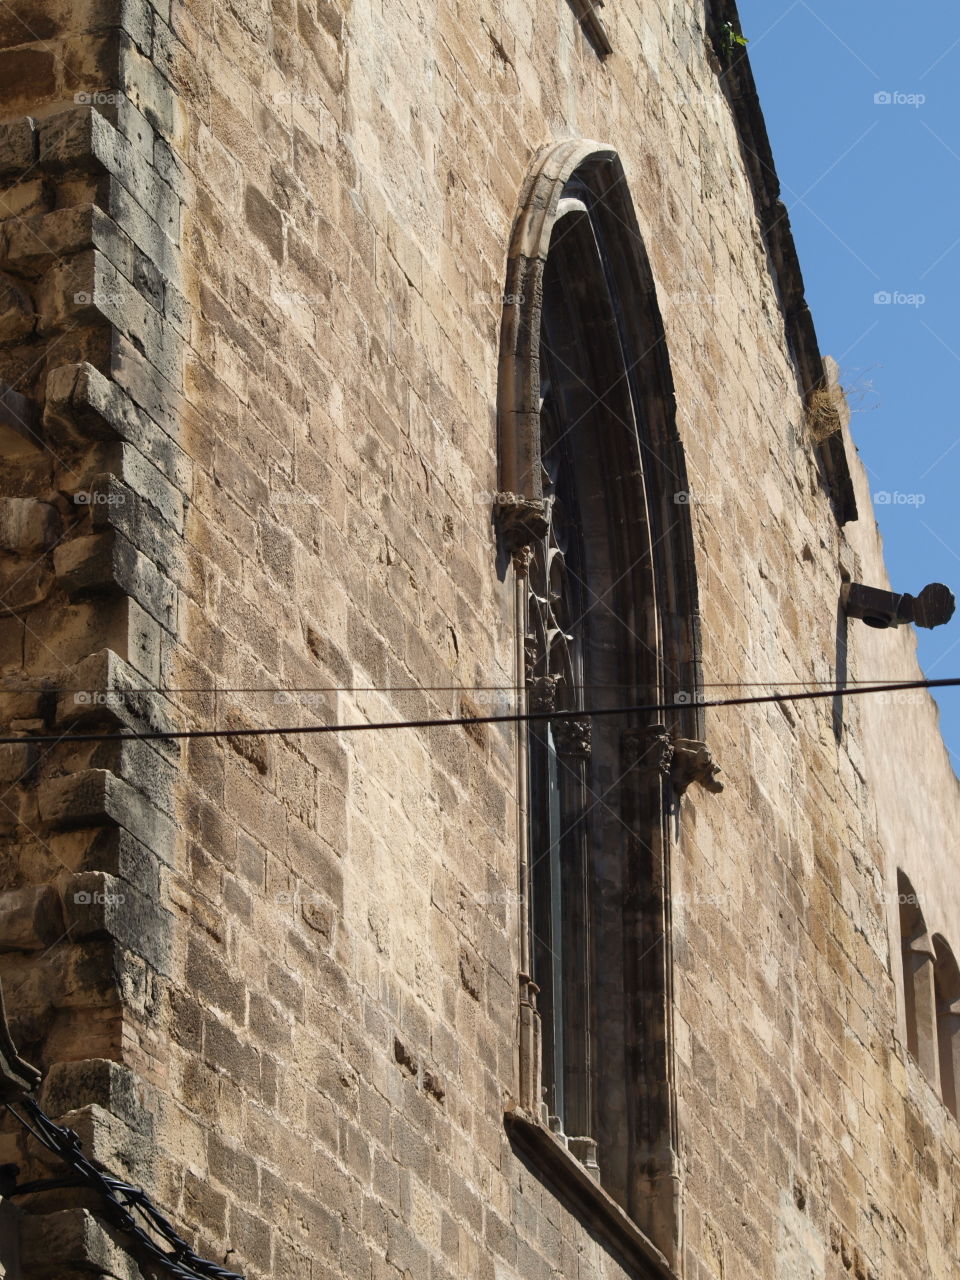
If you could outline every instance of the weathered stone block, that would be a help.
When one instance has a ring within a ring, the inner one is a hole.
[[[29,116],[19,120],[11,121],[0,125],[0,177],[17,177],[31,167],[37,155],[37,141],[35,123]]]
[[[172,844],[173,831],[168,820],[156,810],[128,783],[105,769],[86,769],[65,777],[43,780],[37,786],[37,800],[40,819],[53,830],[105,825],[121,825],[148,848],[169,848]]]
[[[63,935],[64,919],[60,895],[53,886],[44,884],[0,893],[0,951],[27,951],[46,949]]]
[[[138,407],[119,385],[88,364],[60,366],[51,372],[47,381],[44,426],[54,439],[75,440],[78,435],[102,439],[118,438],[134,446],[153,466],[145,470],[137,466],[134,454],[119,454],[120,477],[139,478],[132,486],[158,508],[179,530],[182,526],[182,499],[161,484],[164,477],[177,489],[188,494],[192,481],[192,467],[184,452]],[[150,477],[154,467],[162,474],[158,477]]]
[[[170,937],[172,922],[170,914],[161,907],[157,900],[117,877],[99,871],[86,871],[73,876],[62,885],[64,915],[71,939],[78,942],[106,936],[115,940],[130,953],[144,957],[156,971],[170,974]]]
[[[58,536],[61,523],[59,513],[51,504],[30,498],[8,497],[0,499],[0,548],[22,554],[36,553],[49,548]]]
[[[54,723],[59,726],[106,721],[116,726],[124,725],[140,731],[159,732],[174,728],[171,705],[163,695],[154,690],[146,691],[144,678],[113,651],[105,648],[77,664],[65,674],[63,683],[69,690],[59,694]],[[156,745],[175,755],[180,753],[176,741],[166,744],[160,739]]]
[[[138,1132],[149,1134],[153,1128],[153,1113],[144,1087],[130,1068],[108,1059],[82,1059],[53,1064],[46,1073],[39,1095],[39,1102],[50,1115],[56,1117],[91,1104],[98,1105]]]
[[[142,208],[147,210],[162,229],[175,240],[179,237],[180,201],[168,185],[160,179],[134,146],[99,112],[89,105],[79,105],[44,119],[39,124],[39,163],[47,170],[56,174],[72,171],[108,173],[129,191]]]
[[[76,538],[59,546],[54,553],[54,564],[59,584],[70,598],[82,598],[86,595],[122,592],[134,598],[148,614],[168,630],[173,629],[176,622],[177,594],[175,586],[161,574],[154,564],[141,554],[118,531],[112,531]]]
[[[112,1238],[108,1231],[89,1209],[74,1208],[51,1213],[25,1215],[21,1220],[20,1243],[24,1280],[79,1280],[93,1272],[119,1280],[142,1280],[142,1274],[125,1249]]]

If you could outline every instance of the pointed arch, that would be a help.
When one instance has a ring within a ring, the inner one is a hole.
[[[510,551],[518,541],[511,520],[520,521],[520,541],[529,530],[503,499],[513,496],[535,503],[543,500],[540,409],[541,387],[540,354],[545,270],[562,201],[578,200],[585,206],[607,280],[626,359],[623,372],[636,415],[634,439],[623,442],[626,466],[632,464],[639,475],[632,541],[647,544],[655,561],[661,664],[657,682],[658,701],[671,700],[674,693],[689,697],[689,711],[678,711],[678,727],[689,738],[702,738],[703,718],[692,694],[701,686],[700,620],[690,492],[683,448],[677,427],[675,390],[655,284],[621,160],[613,148],[593,141],[565,140],[542,150],[526,181],[510,244],[499,362],[498,405],[500,513]]]
[[[518,730],[520,930],[520,1094],[526,1114],[552,1131],[670,1258],[678,1248],[678,1148],[672,1066],[671,815],[691,779],[720,791],[702,733],[699,613],[689,486],[676,417],[674,387],[653,277],[620,159],[611,147],[569,139],[540,152],[525,186],[508,258],[498,385],[500,489],[495,512],[516,585],[518,685],[526,690],[528,708],[565,714]],[[575,717],[579,709],[671,703],[669,715],[636,719]]]

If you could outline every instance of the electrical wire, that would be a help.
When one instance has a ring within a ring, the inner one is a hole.
[[[0,736],[0,745],[45,744],[199,739],[307,735],[401,729],[418,729],[605,717],[619,715],[639,717],[697,707],[705,709],[778,703],[960,686],[960,677],[815,690],[748,697],[717,699],[690,698],[663,703],[614,707],[536,711],[484,716],[467,716],[358,723],[246,728],[223,728],[192,730],[153,730],[141,732],[134,730],[111,733],[77,733],[68,731],[61,734]]]
[[[29,1114],[29,1121],[8,1102],[6,1108],[38,1143],[57,1155],[73,1172],[68,1176],[3,1186],[4,1197],[48,1191],[68,1187],[87,1187],[98,1193],[104,1201],[103,1215],[112,1226],[130,1236],[141,1254],[179,1280],[244,1280],[243,1276],[198,1257],[143,1190],[98,1169],[82,1154],[80,1139],[75,1131],[58,1125],[48,1117],[34,1100],[25,1096],[18,1104]],[[159,1236],[168,1249],[159,1244],[153,1236]]]
[[[202,694],[259,693],[282,694],[311,693],[371,693],[426,692],[479,693],[489,692],[512,693],[523,692],[526,686],[514,685],[356,685],[336,686],[330,685],[308,686],[236,686],[218,685],[189,687],[163,686],[139,686],[122,690],[122,696],[137,694]],[[700,682],[699,688],[768,688],[773,686],[787,688],[833,684],[829,678],[819,679],[812,678],[804,680],[728,681]],[[0,687],[0,696],[90,694],[117,692],[91,690],[87,687],[35,687],[23,685]],[[578,685],[582,689],[626,689],[635,687],[635,682],[598,682]],[[865,684],[897,683],[879,678],[847,681],[850,687]]]

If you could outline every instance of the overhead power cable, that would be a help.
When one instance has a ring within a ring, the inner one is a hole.
[[[243,1276],[200,1257],[194,1252],[143,1190],[100,1170],[83,1154],[79,1137],[73,1130],[58,1125],[48,1117],[34,1100],[26,1096],[19,1103],[26,1117],[8,1102],[5,1107],[35,1139],[58,1157],[72,1171],[66,1176],[23,1183],[10,1182],[10,1173],[16,1171],[16,1166],[3,1166],[8,1176],[3,1185],[3,1194],[5,1198],[75,1187],[90,1189],[100,1196],[103,1216],[111,1226],[129,1236],[142,1257],[178,1280],[243,1280]]]
[[[47,744],[124,741],[138,741],[306,735],[518,723],[535,721],[595,718],[619,715],[637,717],[684,710],[695,706],[705,709],[801,701],[960,686],[960,677],[792,692],[746,697],[715,699],[690,698],[654,704],[522,712],[497,715],[413,719],[409,720],[247,728],[221,728],[190,730],[158,730],[97,733],[92,732],[9,736],[0,737],[0,745]]]
[[[195,694],[266,693],[273,694],[320,693],[392,693],[396,692],[509,693],[524,692],[525,685],[458,685],[394,685],[240,686],[218,685],[185,687],[169,686],[138,686],[123,690],[123,696],[138,694]],[[701,682],[699,687],[723,689],[737,688],[804,687],[815,685],[832,685],[832,680],[811,678],[806,680],[727,681]],[[0,686],[0,696],[90,694],[108,692],[91,690],[87,687],[52,687],[25,685]],[[635,687],[635,682],[598,682],[577,685],[582,689],[627,689]],[[850,687],[865,684],[898,682],[878,678],[848,681]]]

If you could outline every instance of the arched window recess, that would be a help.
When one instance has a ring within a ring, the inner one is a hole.
[[[936,1020],[941,1096],[945,1105],[955,1117],[960,1118],[958,1093],[960,1089],[960,968],[950,946],[941,935],[935,934],[932,940],[934,955],[934,982],[936,997]]]
[[[907,1047],[933,1088],[940,1090],[940,1057],[938,1052],[935,971],[936,954],[916,894],[908,877],[901,870],[898,874],[898,898],[906,1041]]]
[[[518,728],[520,931],[520,1116],[550,1132],[670,1257],[677,1248],[678,1161],[672,1078],[670,902],[671,825],[668,818],[691,782],[719,792],[718,770],[703,742],[698,603],[686,469],[675,421],[674,390],[654,285],[620,159],[611,148],[568,140],[542,152],[526,185],[508,262],[498,391],[500,484],[495,510],[507,574],[512,564],[516,594],[518,686],[525,688],[528,709],[569,713]],[[568,715],[581,709],[671,703],[670,714],[637,719]]]

